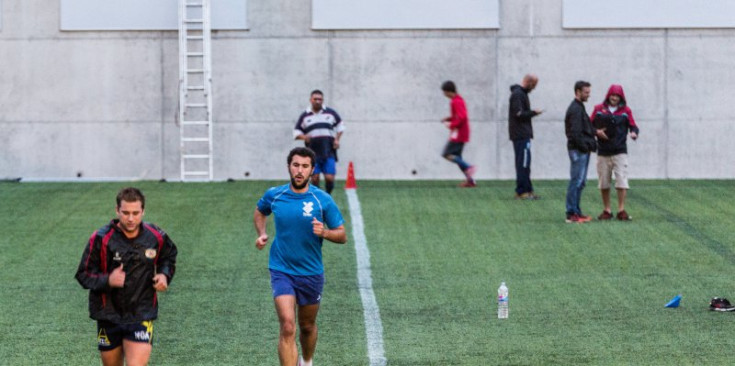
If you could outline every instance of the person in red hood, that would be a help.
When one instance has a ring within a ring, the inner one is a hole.
[[[450,138],[442,154],[444,158],[458,165],[458,166],[467,179],[459,185],[462,187],[475,187],[476,183],[473,177],[476,168],[462,159],[462,153],[464,145],[469,142],[470,134],[470,129],[469,120],[465,103],[463,98],[457,92],[456,84],[450,80],[443,83],[441,88],[445,96],[450,99],[450,109],[451,115],[441,120],[450,131]]]
[[[631,110],[628,106],[622,86],[617,84],[611,85],[603,102],[595,106],[590,118],[595,127],[603,130],[607,138],[598,138],[597,167],[600,189],[604,207],[603,212],[598,216],[598,220],[609,220],[613,218],[610,200],[610,191],[612,175],[615,174],[615,187],[617,192],[618,204],[617,220],[628,221],[632,219],[625,210],[625,202],[627,190],[629,189],[628,178],[627,136],[629,135],[634,140],[638,139],[639,131]]]

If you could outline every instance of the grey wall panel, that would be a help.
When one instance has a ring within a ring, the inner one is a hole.
[[[329,51],[326,39],[298,39],[286,38],[266,40],[226,39],[216,43],[213,49],[213,91],[215,111],[215,119],[219,121],[242,121],[251,122],[290,121],[292,128],[299,115],[309,105],[309,94],[311,90],[319,88],[326,92],[326,102],[331,106],[337,98],[329,93]]]
[[[297,142],[293,140],[291,130],[293,126],[290,121],[274,122],[224,123],[216,125],[214,137],[217,142],[215,149],[215,165],[217,169],[216,174],[218,179],[232,178],[237,179],[287,179],[288,175],[286,157],[290,149],[296,146],[304,146],[302,141]],[[341,171],[344,172],[344,167],[340,166]]]
[[[0,108],[0,119],[15,121],[23,120],[40,121],[51,121],[57,123],[80,121],[99,121],[103,119],[117,121],[157,120],[161,114],[161,56],[160,40],[148,39],[118,39],[114,40],[69,40],[62,42],[55,40],[38,40],[31,42],[22,40],[2,41],[5,54],[0,63],[6,69],[0,72],[0,78],[7,91],[3,99],[10,108]]]
[[[735,85],[735,75],[733,71],[735,56],[735,37],[709,37],[707,38],[689,38],[673,39],[669,41],[668,60],[668,73],[667,77],[669,88],[668,98],[670,103],[669,114],[670,119],[680,119],[694,121],[706,121],[712,119],[719,119],[727,115],[732,115],[732,104],[733,96],[730,86]]]
[[[733,122],[730,118],[704,121],[681,121],[669,123],[668,129],[669,145],[666,156],[669,166],[669,174],[671,178],[699,178],[703,177],[725,179],[733,179],[733,166],[735,166],[735,156],[732,152],[733,140],[732,126]]]
[[[108,121],[94,122],[50,123],[46,122],[0,123],[0,128],[3,132],[3,160],[7,160],[3,168],[3,177],[22,177],[28,180],[55,178],[62,179],[76,179],[79,173],[81,178],[104,179],[110,178],[125,179],[158,179],[161,175],[161,165],[160,142],[162,126],[154,121],[112,123]]]
[[[494,68],[495,60],[494,48],[495,38],[479,38],[468,41],[461,38],[444,38],[388,39],[340,39],[332,42],[333,63],[340,66],[332,71],[334,95],[330,97],[343,106],[342,111],[346,118],[354,120],[393,121],[422,121],[435,124],[448,115],[448,101],[439,89],[444,80],[454,80],[460,93],[466,100],[471,120],[491,119],[493,111],[492,104],[486,102],[494,97],[486,92],[494,89],[493,77],[485,71]]]
[[[272,37],[302,37],[313,36],[314,32],[311,29],[311,0],[279,0],[257,1],[250,0],[248,3],[248,13],[254,15],[249,17],[248,22],[249,30],[248,34],[253,37],[271,38]]]
[[[179,0],[106,0],[60,0],[60,29],[67,31],[110,30],[178,30],[178,6]],[[212,29],[247,29],[247,0],[213,0],[211,4]]]
[[[585,80],[592,83],[592,91],[588,105],[590,112],[594,105],[602,102],[610,84],[622,84],[634,113],[642,118],[663,118],[664,82],[664,42],[660,39],[638,39],[581,37],[568,39],[558,38],[532,40],[520,38],[500,39],[500,47],[507,56],[501,58],[498,65],[501,78],[501,91],[498,95],[502,116],[507,117],[509,90],[510,84],[519,83],[525,72],[535,72],[540,78],[538,86],[530,95],[531,107],[544,109],[544,113],[534,119],[539,121],[548,120],[558,121],[563,120],[566,109],[573,98],[573,85],[578,80]],[[624,57],[610,57],[607,50],[615,50],[616,54],[627,55]]]
[[[710,0],[706,1],[688,0],[619,0],[615,1],[597,0],[564,0],[563,9],[563,27],[568,28],[735,28],[735,0]]]
[[[339,155],[338,178],[343,179],[348,161],[354,160],[358,179],[462,179],[458,169],[439,155],[449,133],[438,121],[448,113],[448,101],[438,88],[443,80],[454,79],[467,102],[472,123],[472,137],[464,152],[467,160],[477,165],[479,179],[514,179],[513,152],[507,133],[508,87],[530,71],[540,76],[538,88],[531,93],[531,106],[546,109],[534,122],[532,179],[569,179],[563,121],[564,113],[573,97],[573,82],[584,78],[593,84],[588,110],[601,101],[610,83],[622,83],[641,130],[640,140],[629,144],[631,178],[735,178],[731,168],[735,155],[727,145],[734,137],[729,109],[735,76],[730,60],[734,58],[735,29],[563,29],[561,0],[499,0],[501,30],[311,30],[311,0],[249,0],[253,30],[213,33],[215,179],[285,179],[284,158],[289,148],[301,144],[292,140],[291,130],[298,115],[307,105],[309,91],[318,87],[326,92],[327,103],[342,113],[348,126]],[[0,84],[0,177],[73,178],[81,170],[84,178],[107,177],[179,180],[179,134],[175,121],[178,99],[178,56],[176,32],[141,31],[119,32],[58,32],[59,1],[28,0],[3,3],[3,29],[0,33]],[[121,151],[131,151],[130,159],[121,158]],[[595,178],[595,168],[590,165],[590,178]]]
[[[629,139],[627,144],[629,160],[629,175],[635,179],[654,179],[664,177],[672,177],[667,161],[669,156],[670,142],[668,135],[668,127],[665,121],[659,118],[655,119],[651,119],[637,118],[636,120],[641,129],[641,133],[636,141]]]
[[[499,0],[456,0],[452,1],[438,0],[403,0],[399,1],[385,0],[364,1],[360,0],[312,0],[312,29],[478,29],[499,28]]]

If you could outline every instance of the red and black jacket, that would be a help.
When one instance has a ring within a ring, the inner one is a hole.
[[[640,133],[632,112],[628,106],[622,86],[617,84],[614,84],[610,86],[603,103],[596,105],[590,117],[590,121],[594,124],[595,128],[605,128],[605,132],[608,137],[608,140],[598,139],[598,149],[597,154],[600,156],[612,156],[620,154],[627,154],[627,136],[629,132]],[[618,107],[615,111],[611,111],[611,107],[609,101],[611,95],[617,95],[621,98]]]
[[[155,225],[143,222],[137,237],[128,239],[118,227],[118,220],[116,219],[92,234],[83,254],[75,277],[84,289],[89,289],[89,310],[91,319],[108,321],[120,324],[133,323],[157,318],[158,307],[156,291],[153,286],[153,276],[159,272],[167,276],[169,285],[174,277],[177,248],[168,235]],[[123,288],[111,288],[108,283],[109,272],[122,265],[126,276]]]

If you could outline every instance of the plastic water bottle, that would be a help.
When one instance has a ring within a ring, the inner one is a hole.
[[[509,307],[508,288],[505,283],[506,282],[502,282],[498,290],[498,319],[508,319]]]

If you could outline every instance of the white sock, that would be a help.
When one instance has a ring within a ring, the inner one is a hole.
[[[308,362],[304,360],[302,356],[298,356],[300,357],[300,365],[303,366],[312,366],[312,361],[308,361]]]

